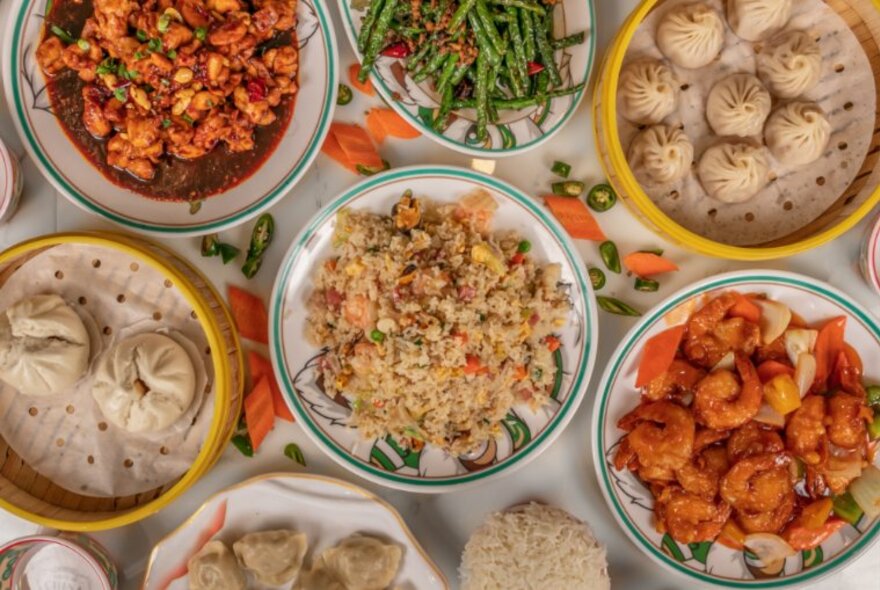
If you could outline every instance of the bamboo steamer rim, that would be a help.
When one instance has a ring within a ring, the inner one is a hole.
[[[136,522],[161,510],[183,493],[213,466],[232,432],[224,433],[221,427],[228,413],[227,408],[233,395],[229,388],[230,370],[221,351],[227,350],[226,344],[212,319],[214,315],[185,275],[172,265],[168,265],[136,243],[142,239],[112,233],[64,232],[37,237],[14,245],[0,253],[0,265],[7,264],[25,254],[45,248],[66,244],[80,244],[104,247],[136,257],[158,271],[170,277],[196,313],[211,348],[211,358],[214,366],[215,406],[207,438],[192,465],[174,485],[156,499],[112,517],[87,522],[71,521],[35,514],[0,497],[0,507],[24,519],[49,528],[80,532],[92,532],[125,526]],[[236,346],[236,352],[243,366],[243,357],[240,346]],[[210,282],[205,280],[213,294],[217,294]],[[236,344],[239,336],[233,331]],[[229,314],[224,305],[224,313]],[[175,254],[176,259],[184,260]]]
[[[734,246],[711,240],[687,229],[665,214],[644,191],[631,170],[620,140],[617,119],[617,91],[620,73],[630,43],[638,28],[650,12],[665,0],[643,0],[630,14],[614,38],[603,63],[598,81],[595,85],[593,99],[594,139],[599,153],[606,151],[610,162],[601,156],[598,160],[607,178],[616,176],[639,212],[668,238],[702,254],[723,258],[747,261],[759,261],[787,257],[815,248],[841,236],[860,222],[880,201],[880,185],[874,188],[866,200],[844,219],[832,226],[805,239],[787,245],[766,247],[752,247]],[[870,0],[875,9],[880,11],[880,0]]]

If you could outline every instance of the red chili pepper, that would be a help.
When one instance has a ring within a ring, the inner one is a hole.
[[[381,55],[393,58],[406,58],[410,53],[410,49],[403,41],[390,45],[381,51]]]
[[[535,75],[543,71],[546,68],[542,64],[535,62],[528,62],[528,75],[531,76]]]
[[[266,98],[267,92],[266,84],[263,80],[258,78],[259,79],[250,79],[247,83],[246,88],[250,102],[257,102]]]

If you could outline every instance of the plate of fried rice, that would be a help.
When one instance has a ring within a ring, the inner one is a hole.
[[[568,236],[539,203],[503,181],[473,171],[449,167],[411,167],[372,177],[332,201],[304,228],[287,253],[272,294],[270,317],[270,344],[277,375],[287,402],[308,434],[332,458],[350,470],[377,483],[411,491],[436,492],[480,481],[522,465],[545,449],[565,427],[585,395],[595,357],[597,323],[594,299],[582,262]]]

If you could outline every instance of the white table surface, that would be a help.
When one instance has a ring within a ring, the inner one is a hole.
[[[129,527],[95,535],[114,555],[122,573],[124,590],[139,587],[149,551],[153,544],[178,525],[210,495],[243,479],[269,471],[297,471],[303,468],[284,456],[281,449],[290,441],[300,444],[309,466],[304,471],[343,478],[376,492],[395,506],[456,589],[459,555],[470,534],[487,513],[534,498],[559,505],[588,522],[607,549],[614,590],[663,590],[704,587],[660,568],[630,542],[613,518],[601,494],[591,459],[590,424],[594,389],[612,351],[635,320],[600,313],[599,350],[595,374],[586,399],[561,437],[542,455],[518,472],[466,491],[434,496],[393,491],[367,482],[342,469],[313,445],[298,425],[279,421],[254,458],[246,459],[230,446],[215,468],[163,511]],[[551,180],[550,165],[557,158],[573,164],[573,176],[591,184],[603,180],[592,137],[590,110],[587,98],[569,124],[548,144],[525,155],[498,161],[494,174],[535,195],[547,190]],[[659,294],[636,294],[627,278],[612,277],[602,293],[619,296],[645,309],[677,289],[706,276],[751,265],[703,257],[670,245],[640,225],[622,205],[598,216],[604,231],[625,251],[661,245],[682,270],[663,279]],[[271,211],[277,222],[276,236],[262,270],[248,287],[268,299],[276,271],[293,236],[322,205],[359,179],[322,155],[296,188]],[[0,227],[0,248],[37,235],[66,230],[117,229],[111,224],[83,212],[65,200],[43,179],[29,158],[23,157],[25,189],[20,210],[10,222]],[[870,291],[857,270],[859,248],[868,220],[831,244],[798,256],[762,264],[758,267],[790,270],[828,281],[880,316],[880,299]],[[381,151],[393,166],[429,163],[471,166],[472,160],[423,138],[411,141],[389,140]],[[813,589],[880,590],[880,544],[876,544],[843,571],[809,586]],[[223,266],[218,259],[201,259],[198,239],[169,239],[165,243],[203,268],[224,292],[227,281],[243,284],[237,265]],[[599,0],[597,26],[599,57],[637,0]],[[0,511],[0,543],[38,530],[37,526]],[[367,99],[356,91],[353,103],[337,109],[335,119],[362,123],[364,110],[381,99]],[[0,136],[17,154],[24,156],[4,99],[0,99]],[[339,22],[335,3],[330,1],[340,47],[341,72],[355,60]],[[225,240],[244,245],[251,223],[223,234]],[[579,241],[578,246],[586,261],[601,264],[594,243]],[[10,0],[0,0],[0,30],[5,29]]]

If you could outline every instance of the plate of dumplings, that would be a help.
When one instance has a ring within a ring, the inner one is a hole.
[[[865,182],[874,166],[873,150],[880,142],[876,129],[877,82],[868,56],[876,53],[880,21],[870,2],[846,0],[846,9],[817,0],[645,0],[615,40],[599,92],[603,100],[597,111],[600,151],[612,170],[610,181],[654,226],[706,253],[743,258],[780,256],[809,246],[808,239],[827,230],[832,238],[854,224],[880,197],[875,179]]]
[[[158,543],[151,553],[143,586],[144,590],[233,590],[285,588],[296,590],[448,590],[447,581],[410,531],[400,515],[380,498],[352,484],[326,477],[297,474],[278,473],[259,476],[230,488],[212,497],[178,528]]]

